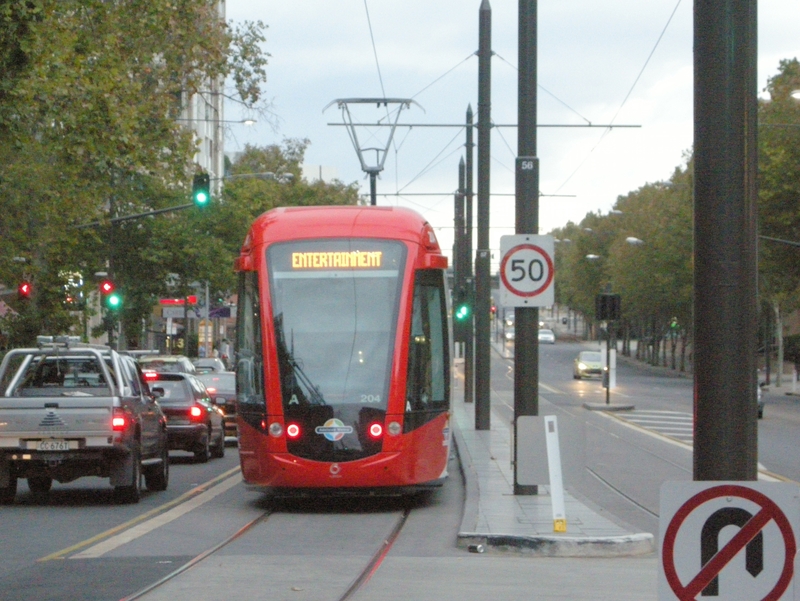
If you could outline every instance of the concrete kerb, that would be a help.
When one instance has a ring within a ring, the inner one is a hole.
[[[461,523],[457,537],[457,547],[478,552],[489,551],[522,554],[539,557],[625,557],[651,554],[655,549],[653,536],[649,533],[640,533],[616,536],[590,537],[579,537],[563,535],[543,535],[531,536],[527,535],[482,533],[476,532],[480,516],[480,490],[478,476],[471,459],[468,448],[457,424],[453,420],[452,425],[453,438],[459,460],[460,471],[465,485],[466,495]]]
[[[598,537],[583,537],[548,535],[483,534],[459,532],[459,547],[470,548],[484,548],[489,551],[529,555],[538,557],[583,558],[599,557],[608,558],[648,555],[654,551],[654,541],[651,533],[639,533],[627,535]]]
[[[612,412],[627,411],[631,411],[635,409],[635,405],[631,404],[626,404],[612,403],[608,404],[604,403],[594,403],[584,402],[583,407],[589,410],[596,411],[607,411]]]

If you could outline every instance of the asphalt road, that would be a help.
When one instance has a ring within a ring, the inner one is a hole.
[[[251,529],[178,579],[147,594],[144,599],[191,598],[257,598],[227,594],[246,571],[249,591],[264,599],[336,599],[388,533],[402,508],[395,502],[349,503],[345,501],[275,506],[241,484],[236,449],[229,446],[226,457],[195,465],[188,454],[172,452],[169,490],[161,493],[146,492],[138,505],[114,505],[107,481],[89,478],[63,485],[56,483],[46,499],[31,494],[22,480],[15,505],[0,508],[3,534],[0,538],[0,596],[4,601],[118,600],[144,588],[232,537],[250,523]],[[570,492],[584,503],[638,531],[657,533],[661,483],[692,478],[691,436],[686,438],[685,416],[691,417],[692,380],[655,374],[637,366],[620,363],[613,399],[635,404],[636,410],[616,417],[584,409],[583,402],[603,402],[606,396],[599,380],[573,380],[571,363],[583,344],[560,342],[540,347],[540,415],[558,414],[564,481]],[[479,557],[456,549],[455,541],[465,493],[453,460],[449,482],[435,494],[416,503],[385,561],[357,598],[411,598],[409,590],[421,598],[461,599],[503,588],[505,599],[528,598],[533,585],[567,593],[562,598],[589,598],[603,586],[615,591],[615,579],[602,580],[612,565],[593,562],[567,581],[547,579],[557,561],[533,564],[524,559]],[[800,462],[792,435],[800,418],[796,397],[770,394],[764,419],[759,421],[761,461],[769,470],[800,481]],[[513,415],[513,362],[493,352],[492,383],[495,395],[492,418],[510,420]],[[442,579],[445,573],[459,576],[457,583]],[[563,569],[575,569],[565,560]]]

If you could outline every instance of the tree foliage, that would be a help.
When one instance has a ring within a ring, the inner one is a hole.
[[[219,16],[216,3],[203,0],[11,0],[0,5],[0,212],[5,217],[0,222],[0,281],[12,288],[24,276],[34,280],[38,294],[26,309],[32,316],[68,315],[59,297],[64,288],[52,285],[73,271],[88,274],[104,269],[112,251],[107,228],[74,229],[74,225],[107,218],[112,205],[120,215],[167,206],[181,196],[191,176],[196,148],[192,133],[175,120],[187,95],[209,93],[207,81],[231,76],[240,102],[253,107],[259,100],[267,58],[258,45],[264,40],[262,23],[245,23],[231,29]],[[115,245],[139,244],[153,237],[152,225],[140,223],[118,228]],[[120,280],[131,279],[123,269]],[[123,265],[128,253],[120,253]],[[42,329],[52,327],[42,321]]]

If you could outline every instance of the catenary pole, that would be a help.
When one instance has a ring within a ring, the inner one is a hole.
[[[755,480],[757,475],[757,422],[755,353],[757,346],[757,248],[756,205],[757,143],[756,0],[695,0],[694,7],[694,274],[695,370],[694,393],[695,426],[694,437],[694,480]]]
[[[516,234],[538,234],[539,224],[539,164],[537,156],[537,0],[519,0],[518,79],[518,156],[516,160],[516,200],[515,204]],[[539,358],[538,335],[539,307],[515,307],[514,423],[515,458],[517,441],[525,434],[517,431],[517,422],[520,417],[538,415],[538,362]],[[514,493],[518,495],[538,494],[538,485],[519,485],[517,476],[518,462],[514,461]],[[534,165],[532,169],[522,169],[523,162],[527,165]]]
[[[473,251],[473,174],[474,154],[473,131],[473,113],[471,105],[468,105],[466,116],[466,141],[465,198],[466,202],[465,211],[465,274],[470,286],[474,285],[474,274],[472,261]],[[465,397],[465,402],[471,404],[474,400],[474,313],[469,316],[465,328],[467,332],[464,357]]]
[[[491,68],[491,8],[488,0],[483,0],[479,12],[479,52],[478,117],[478,150],[477,154],[478,172],[478,205],[477,226],[478,234],[475,267],[476,272],[475,319],[475,429],[480,430],[490,430],[490,268],[491,257],[489,236],[490,200]]]

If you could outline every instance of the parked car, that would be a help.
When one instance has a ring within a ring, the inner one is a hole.
[[[198,374],[221,372],[228,371],[225,364],[220,358],[212,357],[204,358],[195,359],[193,363]]]
[[[538,342],[540,343],[555,344],[556,339],[553,331],[549,329],[538,329]]]
[[[236,419],[236,376],[235,372],[222,371],[203,374],[198,374],[197,377],[205,386],[212,400],[216,405],[225,414],[223,418],[226,442],[236,442],[238,439],[238,433]]]
[[[186,356],[180,355],[157,355],[153,356],[140,356],[137,360],[143,371],[151,371],[173,373],[184,373],[195,374],[196,370],[194,365]]]
[[[581,351],[574,360],[574,366],[573,375],[574,379],[580,379],[584,377],[595,376],[602,376],[603,370],[603,366],[602,357],[600,351]]]
[[[163,411],[167,418],[167,430],[169,449],[174,450],[184,450],[194,453],[195,462],[205,463],[212,457],[223,457],[225,453],[225,435],[223,425],[223,412],[213,402],[204,384],[193,375],[182,373],[154,372],[147,371],[145,376]]]

